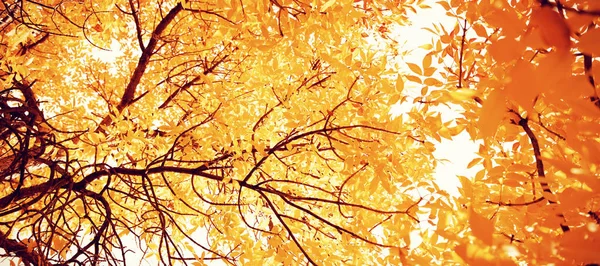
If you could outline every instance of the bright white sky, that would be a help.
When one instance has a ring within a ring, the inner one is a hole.
[[[465,131],[450,140],[444,139],[440,142],[430,139],[435,144],[436,150],[434,154],[438,162],[434,175],[436,182],[441,189],[456,197],[460,196],[458,192],[460,185],[457,175],[472,177],[481,167],[467,168],[468,163],[473,159],[478,149],[478,144],[472,141]],[[399,51],[412,51],[400,59],[402,60],[419,65],[424,57],[429,52],[418,47],[428,43],[436,36],[423,28],[431,28],[433,24],[441,24],[448,32],[456,25],[457,21],[445,15],[445,10],[433,1],[424,1],[433,7],[431,9],[421,10],[409,17],[410,24],[392,32],[388,35],[400,44]],[[429,214],[419,215],[421,221],[419,230],[412,231],[410,235],[411,243],[410,248],[416,248],[422,241],[421,234],[434,229],[427,221]],[[441,112],[443,122],[450,121],[459,117],[459,109],[442,106],[429,109]],[[407,81],[404,92],[407,96],[420,96],[421,85],[412,84]],[[411,110],[413,104],[394,105],[391,111],[392,115],[400,115]],[[399,62],[400,71],[406,73],[411,72],[404,63]],[[433,60],[432,66],[436,65],[437,61]],[[440,69],[444,67],[440,64]],[[441,76],[437,77],[442,80]]]
[[[452,139],[451,141],[442,139],[441,143],[432,140],[436,145],[435,157],[440,160],[435,171],[435,177],[440,187],[449,193],[454,196],[458,196],[458,192],[457,188],[460,184],[456,176],[461,175],[469,177],[474,175],[479,168],[475,167],[471,169],[467,169],[467,165],[473,158],[478,149],[478,144],[472,141],[465,131]],[[435,36],[430,32],[423,29],[439,23],[449,31],[456,25],[457,21],[445,15],[444,9],[433,1],[424,1],[433,7],[431,9],[419,10],[417,14],[410,16],[410,25],[401,28],[389,35],[401,44],[401,50],[408,50],[412,52],[401,59],[407,62],[419,64],[428,51],[418,48],[420,46],[424,44],[430,43]],[[443,122],[449,121],[457,118],[459,110],[442,106],[434,109],[442,112],[442,118]],[[405,94],[420,96],[421,85],[411,87],[409,82],[406,83]],[[404,106],[397,105],[392,108],[392,113],[396,115],[409,111],[413,104],[408,104]],[[400,63],[401,71],[406,72],[411,72],[406,66]],[[437,63],[434,59],[433,66]]]

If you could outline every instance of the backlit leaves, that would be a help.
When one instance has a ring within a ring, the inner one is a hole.
[[[529,25],[529,29],[533,31],[538,31],[546,45],[555,47],[558,51],[566,53],[570,47],[570,38],[571,32],[568,25],[562,17],[549,6],[544,6],[539,8],[534,8],[532,12]]]
[[[598,6],[594,1],[439,1],[440,19],[423,28],[424,39],[413,38],[415,50],[405,51],[399,39],[413,16],[433,5],[424,1],[197,1],[139,1],[47,1],[43,3],[4,0],[0,31],[0,124],[0,217],[0,246],[13,262],[35,265],[83,263],[117,265],[130,260],[128,249],[149,247],[144,259],[151,264],[209,264],[215,261],[235,265],[326,265],[469,264],[473,265],[550,264],[597,264],[598,220],[599,119]],[[458,172],[458,196],[447,192],[442,181],[453,178],[454,172],[433,179],[434,170],[444,162],[433,157],[438,145],[465,136],[480,149],[469,155],[463,149],[447,151],[453,159],[466,159]]]
[[[596,55],[600,54],[600,49],[597,44],[600,40],[600,28],[593,28],[584,33],[579,39],[578,43],[577,44],[577,49],[584,53],[587,53],[591,55]]]
[[[597,60],[593,43],[596,26],[594,20],[597,16],[588,5],[580,5],[573,1],[481,1],[475,11],[470,4],[456,4],[458,20],[465,19],[472,26],[471,39],[485,41],[484,48],[467,41],[456,42],[446,53],[458,62],[453,68],[449,77],[462,73],[477,73],[462,79],[472,79],[469,90],[452,90],[450,94],[464,109],[462,122],[477,121],[478,135],[473,134],[472,124],[465,128],[472,137],[483,138],[477,157],[468,162],[467,168],[484,167],[468,180],[460,176],[462,195],[468,197],[469,216],[472,235],[486,244],[482,245],[477,242],[463,241],[456,246],[455,252],[467,263],[479,265],[500,263],[502,252],[490,253],[490,250],[512,252],[512,260],[523,262],[531,259],[551,263],[597,263],[587,245],[578,245],[579,254],[572,253],[576,242],[562,242],[563,236],[570,240],[585,237],[581,232],[591,218],[582,212],[598,204],[597,200],[589,198],[588,192],[596,191],[597,163],[589,156],[598,144],[597,133],[592,136],[580,133],[575,121],[598,121],[597,88],[597,80],[593,74]],[[567,256],[559,259],[551,248],[539,245],[540,241],[547,243],[555,243]],[[466,54],[475,54],[474,64],[468,63]],[[582,189],[581,185],[588,182],[595,184]],[[517,249],[505,249],[509,245]]]
[[[478,124],[480,132],[482,138],[493,136],[496,132],[498,126],[503,118],[506,107],[505,104],[504,96],[501,91],[497,90],[493,90],[484,102],[481,111],[479,120]]]
[[[469,224],[473,233],[473,235],[482,241],[487,245],[492,245],[493,243],[494,226],[492,222],[479,214],[472,210],[471,210],[469,218]]]

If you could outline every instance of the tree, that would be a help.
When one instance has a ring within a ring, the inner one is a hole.
[[[598,161],[600,149],[597,127],[600,113],[597,82],[600,67],[596,58],[600,54],[597,45],[600,36],[597,31],[599,3],[592,1],[489,1],[461,3],[442,3],[450,16],[456,17],[458,22],[452,31],[440,30],[441,39],[433,44],[442,57],[453,59],[447,78],[454,81],[455,89],[442,90],[437,102],[449,98],[462,107],[464,118],[457,121],[473,139],[481,140],[478,155],[468,166],[483,165],[482,169],[473,177],[459,177],[462,185],[461,198],[455,203],[466,208],[458,215],[442,214],[439,218],[444,224],[438,224],[438,230],[450,227],[450,232],[443,232],[443,236],[453,244],[456,252],[465,262],[478,265],[496,263],[502,258],[534,264],[596,264],[600,259],[596,247],[600,241],[598,211]],[[457,238],[469,230],[478,239]]]
[[[598,73],[598,4],[593,1],[443,1],[438,3],[458,22],[451,30],[440,24],[425,29],[437,34],[421,63],[407,62],[411,72],[403,73],[395,66],[398,45],[388,34],[395,25],[406,23],[408,14],[430,6],[422,1],[208,1],[128,1],[4,1],[0,29],[2,55],[0,105],[0,246],[10,260],[28,265],[125,265],[131,249],[143,249],[145,258],[165,264],[201,265],[213,261],[236,264],[428,264],[435,262],[478,264],[590,264],[600,262],[597,252],[600,203],[598,198],[600,141],[598,134],[600,103],[596,88]],[[473,177],[461,177],[460,197],[449,196],[433,180],[435,142],[465,133],[480,144],[479,152],[468,166],[482,169]],[[442,121],[438,105],[450,105],[463,116],[455,121]],[[390,106],[396,102],[415,105],[406,117],[391,117]],[[403,89],[423,88],[417,97]],[[416,232],[421,243],[411,243]]]

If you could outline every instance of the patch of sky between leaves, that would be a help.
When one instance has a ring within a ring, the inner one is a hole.
[[[479,143],[472,141],[467,133],[463,131],[451,140],[442,139],[441,143],[431,139],[427,140],[434,142],[436,149],[434,155],[438,161],[434,175],[437,184],[452,196],[459,196],[458,188],[460,184],[456,176],[460,175],[468,177],[474,176],[480,167],[467,168],[468,163],[473,159],[478,149]],[[436,36],[423,29],[427,27],[431,28],[433,24],[440,24],[448,29],[452,29],[457,23],[456,19],[445,15],[445,10],[433,1],[427,5],[433,7],[428,9],[420,9],[417,14],[409,14],[409,23],[405,26],[392,28],[389,36],[398,42],[400,46],[399,50],[411,52],[402,56],[403,62],[420,63],[429,51],[418,47],[431,42]],[[455,105],[431,107],[430,111],[440,111],[443,122],[452,121],[461,116],[459,107]],[[410,101],[402,104],[396,104],[391,107],[390,114],[394,117],[401,116],[403,120],[408,119],[406,114],[415,106]],[[403,93],[410,98],[420,96],[421,86],[407,81]],[[399,73],[411,73],[405,63],[398,61]],[[432,66],[437,64],[434,59]],[[444,68],[440,63],[439,68]],[[442,80],[441,76],[436,77]]]

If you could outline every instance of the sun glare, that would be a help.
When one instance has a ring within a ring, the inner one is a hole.
[[[447,28],[453,28],[457,22],[456,19],[446,16],[443,8],[433,2],[429,4],[432,8],[420,10],[418,14],[414,14],[408,18],[410,22],[408,25],[395,28],[390,32],[389,36],[401,45],[401,50],[410,51],[402,57],[403,62],[397,62],[401,70],[405,72],[410,72],[405,63],[420,63],[429,51],[419,47],[432,42],[431,41],[436,36],[423,28],[430,27],[434,24],[441,25]],[[436,142],[436,150],[434,154],[439,161],[435,170],[434,177],[438,186],[450,194],[456,196],[458,195],[458,188],[460,184],[456,176],[459,175],[469,176],[474,175],[476,169],[465,170],[468,163],[473,157],[477,149],[477,144],[470,139],[466,132],[464,132],[454,137],[452,140],[443,140],[440,142]],[[400,117],[404,120],[408,119],[407,114],[415,106],[411,100],[420,95],[422,85],[412,83],[407,81],[405,87],[404,94],[409,100],[405,103],[398,102],[391,107],[390,114],[394,117]],[[440,111],[442,118],[442,122],[454,121],[457,117],[456,114],[460,113],[456,106],[451,105],[447,107],[440,107],[428,108],[431,110]],[[443,64],[437,64],[433,61],[433,65],[443,69]],[[440,75],[436,72],[433,76]]]
[[[102,49],[97,47],[93,47],[91,50],[91,54],[94,59],[101,61],[105,63],[114,63],[117,59],[119,57],[124,55],[125,54],[121,44],[116,40],[113,39],[108,49]]]

